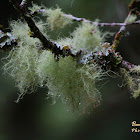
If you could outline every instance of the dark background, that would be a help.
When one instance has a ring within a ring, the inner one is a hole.
[[[131,123],[134,119],[140,124],[140,97],[136,99],[131,98],[130,92],[126,88],[122,88],[118,87],[123,83],[120,79],[114,78],[110,78],[110,79],[101,90],[102,92],[102,98],[103,100],[100,106],[89,115],[75,115],[70,112],[67,112],[65,107],[60,101],[56,104],[52,105],[50,101],[46,99],[47,89],[38,89],[35,93],[27,95],[17,105],[14,101],[16,100],[18,91],[14,86],[14,81],[4,74],[2,69],[0,71],[0,140],[100,140],[104,139],[113,140],[130,140],[139,139],[140,133],[131,133]],[[69,13],[75,16],[80,17],[84,17],[91,20],[95,20],[97,18],[101,20],[101,22],[123,22],[128,13],[128,9],[127,7],[130,1],[131,0],[47,0],[41,1],[33,1],[41,5],[41,3],[49,7],[55,7],[57,3],[65,13]],[[127,28],[126,34],[122,39],[118,49],[125,60],[129,61],[135,64],[140,64],[140,47],[139,43],[140,33],[140,25],[134,25]],[[20,16],[13,8],[11,4],[6,0],[0,0],[0,24],[2,24],[6,29],[10,20],[19,18]],[[119,30],[119,27],[106,27],[101,30],[108,30],[115,33]],[[60,36],[66,36],[74,28],[70,27],[70,28],[64,29]],[[0,58],[6,57],[6,53],[0,53]],[[114,36],[108,39],[111,44]],[[53,33],[51,37],[56,38],[57,35]],[[2,60],[0,62],[0,67],[2,68]]]

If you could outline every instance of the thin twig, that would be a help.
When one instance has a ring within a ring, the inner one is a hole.
[[[118,46],[123,35],[124,35],[126,28],[126,26],[122,25],[124,26],[121,26],[120,30],[116,33],[112,46],[112,47],[115,51]],[[128,24],[127,22],[127,18],[128,20],[129,18],[132,13],[132,11],[130,11],[125,21],[124,20],[124,24]]]
[[[121,67],[124,68],[129,71],[132,72],[132,68],[136,66],[136,65],[133,64],[127,61],[123,60],[122,59]]]
[[[95,22],[88,20],[84,18],[81,18],[75,17],[72,15],[63,14],[65,15],[63,16],[71,19],[74,21],[81,22],[81,21],[93,24],[94,25],[103,27],[104,26],[126,26],[131,25],[140,24],[140,20],[134,21],[136,22],[128,23],[103,23]],[[42,10],[42,12],[43,12],[43,11]]]
[[[102,27],[105,26],[113,26],[111,27],[116,26],[127,26],[131,25],[140,24],[140,20],[134,21],[136,22],[126,23],[114,23],[116,22],[110,23],[101,23],[88,20],[84,18],[79,18],[69,14],[64,14],[63,16],[67,18],[72,19],[74,21],[81,22],[85,22],[98,26]],[[29,14],[32,16],[33,16],[40,13],[44,13],[45,11],[45,9],[39,9],[41,10],[37,10],[32,13]]]
[[[29,0],[22,0],[21,4],[20,5],[21,8],[25,8],[27,4],[27,1]]]

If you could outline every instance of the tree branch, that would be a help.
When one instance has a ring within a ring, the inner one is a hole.
[[[81,22],[86,22],[94,25],[103,27],[104,26],[127,26],[131,25],[140,24],[140,20],[134,21],[136,22],[128,23],[103,23],[95,22],[88,20],[84,18],[81,18],[75,17],[72,15],[63,14],[65,15],[63,16],[71,19],[74,21]],[[40,12],[44,12],[43,8]]]
[[[64,14],[63,16],[67,18],[74,20],[72,21],[83,22],[90,23],[91,24],[102,27],[105,26],[112,26],[110,27],[117,26],[124,26],[135,25],[140,24],[140,20],[134,21],[136,22],[126,23],[127,22],[123,23],[113,23],[115,22],[111,23],[101,23],[88,20],[84,18],[79,18],[69,14]],[[37,10],[32,13],[29,14],[32,16],[33,16],[40,13],[44,13],[45,11],[45,9],[39,9],[41,10]]]
[[[120,30],[116,33],[112,46],[112,47],[115,51],[118,46],[123,35],[124,35],[126,28],[126,26],[122,25],[124,26],[121,26]],[[124,24],[128,24],[127,21],[127,20],[130,16],[132,13],[132,11],[130,11],[125,21],[124,20]]]
[[[27,1],[29,0],[22,0],[21,4],[20,5],[21,8],[25,8],[27,5]]]
[[[17,2],[16,0],[10,0],[12,3],[15,9],[20,13],[27,23],[31,30],[32,33],[33,31],[33,36],[39,39],[40,39],[41,43],[42,43],[43,47],[39,49],[47,49],[52,51],[52,53],[54,53],[56,55],[64,55],[63,53],[63,49],[61,49],[59,45],[55,43],[54,43],[46,38],[40,31],[38,27],[37,27],[35,23],[29,15],[25,14],[25,11],[21,8],[20,7],[20,6]],[[26,0],[23,0],[21,4],[21,5],[25,5]],[[67,54],[72,55],[73,55],[70,50],[66,50],[68,51]]]
[[[87,22],[88,22],[95,25],[100,26],[122,26],[119,31],[116,35],[112,46],[113,50],[109,51],[108,55],[104,54],[99,55],[99,57],[97,57],[99,53],[98,51],[97,54],[94,54],[93,52],[93,56],[90,58],[93,59],[93,60],[91,60],[94,64],[94,58],[95,56],[97,59],[96,64],[97,62],[101,65],[106,65],[106,63],[110,62],[109,65],[108,65],[104,68],[107,69],[107,66],[111,65],[111,66],[113,70],[117,68],[119,66],[124,68],[130,71],[132,67],[136,66],[135,65],[121,59],[123,58],[115,52],[115,50],[122,36],[123,35],[126,28],[126,26],[136,24],[140,24],[140,21],[137,21],[132,23],[128,23],[127,24],[126,19],[124,23],[100,23],[94,22],[87,20],[84,18],[78,18],[71,15],[68,15],[64,14],[64,16],[68,18],[72,18],[74,22],[75,21],[82,22],[80,21]],[[24,13],[27,13],[21,8],[19,7],[25,5],[26,1],[27,0],[23,0],[21,4],[19,5],[16,0],[11,0],[11,1],[13,5],[20,13],[27,23],[33,33],[34,37],[35,37],[39,38],[43,46],[43,47],[39,49],[48,49],[52,51],[52,53],[53,53],[58,56],[58,55],[70,55],[72,56],[79,57],[82,53],[86,56],[85,57],[89,55],[89,54],[84,54],[84,52],[82,50],[78,53],[77,51],[77,55],[73,55],[70,49],[68,48],[67,50],[63,50],[63,47],[59,47],[61,46],[57,44],[52,42],[45,37],[38,28],[33,20],[32,21],[31,15],[37,14],[39,12],[44,12],[44,9],[39,9],[41,10],[36,11],[32,14],[28,15]],[[128,19],[131,14],[131,11],[130,11],[127,17]],[[64,51],[67,51],[67,53],[65,54],[64,53]]]

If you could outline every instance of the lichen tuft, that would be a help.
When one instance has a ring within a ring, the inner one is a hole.
[[[131,15],[127,18],[125,22],[127,23],[131,23],[135,21],[137,18],[137,16],[133,14]]]
[[[134,90],[133,97],[133,98],[137,99],[135,98],[139,97],[140,93],[140,84],[139,82],[137,90]]]
[[[85,66],[81,66],[77,65],[77,63],[71,56],[65,57],[60,57],[58,62],[54,60],[54,56],[51,52],[47,51],[43,51],[41,55],[40,56],[38,63],[37,72],[39,76],[40,80],[39,80],[41,85],[44,84],[49,89],[48,96],[52,98],[54,102],[55,103],[58,98],[61,98],[62,102],[68,106],[72,111],[78,110],[83,112],[87,112],[87,110],[92,108],[92,109],[96,106],[100,104],[101,96],[96,86],[97,82],[100,81],[102,76],[103,76],[103,72],[102,71],[97,65],[93,64]]]
[[[126,69],[122,68],[121,67],[120,71],[126,85],[126,87],[127,85],[132,93],[133,93],[135,89],[135,85],[136,87],[134,79]]]
[[[76,30],[72,33],[73,41],[73,47],[77,49],[78,50],[92,50],[96,48],[97,47],[101,47],[101,45],[100,44],[104,42],[105,38],[105,34],[100,31],[98,27],[89,23],[81,23],[79,27],[75,29]]]
[[[47,16],[47,22],[48,26],[52,29],[51,30],[62,28],[66,26],[65,25],[72,23],[72,20],[70,18],[66,18],[64,15],[64,14],[61,10],[61,9],[57,7],[58,8],[54,9],[49,8],[51,9],[46,9],[44,13],[43,12],[43,16]]]
[[[135,66],[131,69],[132,71],[137,73],[140,74],[140,66],[138,65],[139,66]]]
[[[125,84],[127,85],[130,90],[133,97],[134,98],[135,98],[139,97],[140,93],[140,78],[139,77],[135,77],[135,78],[131,76],[129,72],[123,68],[119,69],[122,71],[120,71],[123,77]],[[132,70],[134,70],[136,72],[140,72],[139,70],[139,66],[135,66]]]
[[[40,42],[38,38],[29,37],[32,35],[32,34],[30,29],[28,25],[26,24],[28,23],[23,22],[20,20],[16,21],[11,21],[10,24],[11,34],[12,34],[16,37],[17,41],[23,42],[25,44],[35,46],[33,45],[37,42]],[[44,31],[45,29],[44,24],[43,26],[42,22],[37,22],[39,23],[36,23],[39,28],[40,29],[42,30],[40,31]]]
[[[16,83],[16,87],[18,87],[20,94],[20,98],[26,93],[33,92],[36,88],[38,84],[38,80],[37,76],[35,72],[36,66],[38,59],[38,50],[35,44],[40,42],[39,39],[30,37],[28,33],[29,33],[29,27],[23,22],[19,21],[12,21],[10,25],[12,34],[16,37],[17,41],[17,45],[10,51],[9,55],[5,58],[4,57],[5,62],[4,60],[5,63],[3,68],[5,73],[9,74],[15,81]]]
[[[38,54],[37,49],[32,47],[33,46],[25,46],[21,44],[19,48],[15,48],[11,51],[6,59],[6,62],[3,68],[4,68],[5,73],[9,74],[15,81],[16,83],[16,88],[17,86],[19,90],[21,95],[23,95],[28,92],[33,92],[37,86],[38,84],[38,79],[35,73],[37,58],[38,60]]]

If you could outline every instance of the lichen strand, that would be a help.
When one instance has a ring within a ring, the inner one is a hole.
[[[18,41],[24,42],[24,44],[34,45],[36,41],[37,42],[39,42],[41,41],[37,38],[33,38],[33,36],[34,36],[29,27],[30,26],[26,25],[28,24],[20,20],[16,21],[11,21],[10,24],[11,34],[15,36]],[[46,29],[46,24],[41,21],[37,22],[36,23],[36,24],[40,31],[45,35],[47,36],[45,37],[48,37],[46,33],[47,27]]]
[[[57,98],[61,98],[62,102],[67,105],[67,107],[71,109],[73,111],[78,110],[83,112],[87,112],[89,108],[92,109],[96,106],[99,105],[101,98],[100,93],[96,87],[96,83],[100,80],[103,75],[103,73],[101,69],[96,65],[92,64],[93,65],[82,66],[78,66],[76,61],[70,56],[62,58],[60,56],[59,61],[55,61],[52,53],[48,51],[43,51],[39,59],[37,70],[40,80],[39,80],[41,85],[43,84],[49,88],[48,96],[53,98],[54,103],[56,102]]]
[[[133,97],[134,98],[135,98],[139,97],[140,93],[140,78],[138,77],[133,78],[128,71],[126,71],[123,67],[121,70],[121,73],[123,77],[124,81],[130,90]]]
[[[86,52],[91,51],[103,52],[106,48],[110,48],[110,45],[106,43],[105,44],[105,38],[109,35],[111,35],[111,33],[107,32],[102,33],[97,26],[93,25],[92,25],[89,23],[81,23],[79,27],[77,27],[73,33],[72,33],[70,37],[59,39],[55,42],[57,42],[62,46],[68,46],[71,50],[73,54],[76,54],[78,51],[83,50],[88,51]],[[106,44],[106,47],[105,45]]]
[[[122,68],[121,67],[120,72],[122,76],[122,79],[124,79],[124,81],[129,88],[132,93],[134,92],[135,88],[136,84],[135,86],[135,81],[133,80],[135,80],[129,73],[126,69]]]
[[[58,43],[63,50],[64,53],[65,49],[70,49],[73,55],[76,55],[77,51],[74,47],[73,49],[73,38],[72,37],[68,37],[66,38],[62,38],[57,40],[56,42],[58,42]]]
[[[133,97],[135,98],[139,97],[140,93],[140,78],[139,80],[138,87],[135,91],[134,89]]]
[[[137,18],[137,16],[133,14],[129,16],[125,21],[125,23],[130,23],[134,22]]]
[[[26,24],[20,20],[18,21],[12,21],[10,25],[12,34],[16,37],[17,41],[17,46],[14,47],[11,51],[6,59],[6,61],[4,65],[4,71],[10,75],[16,82],[16,87],[18,87],[20,92],[20,97],[26,93],[33,92],[37,86],[38,84],[37,76],[35,72],[36,66],[38,59],[38,54],[37,43],[40,43],[39,39],[31,37],[30,36],[30,30],[27,24]]]
[[[36,70],[37,76],[38,74],[40,81],[39,79],[40,86],[44,86],[42,85],[46,84],[48,76],[49,77],[50,77],[57,71],[58,67],[58,63],[55,61],[54,56],[52,53],[52,52],[46,50],[42,50],[44,51],[40,52],[40,55],[38,61],[38,65]]]
[[[10,75],[15,81],[16,83],[16,88],[17,86],[20,92],[20,97],[26,93],[29,92],[33,92],[37,86],[38,84],[38,79],[35,73],[36,65],[37,61],[36,61],[38,58],[38,54],[37,49],[32,47],[33,46],[26,46],[22,44],[18,44],[21,46],[19,48],[15,48],[11,51],[9,55],[6,59],[7,62],[5,63],[4,67],[4,71]]]
[[[56,43],[57,41],[59,45],[62,46],[68,46],[72,48],[73,42],[72,38],[66,37],[68,38],[62,38],[57,40]]]
[[[132,72],[136,72],[136,73],[140,74],[140,65],[136,66],[135,65],[132,69],[131,68]]]
[[[32,6],[28,8],[32,13],[41,9],[44,7],[45,8],[42,4],[42,6],[40,6],[34,3],[32,3]]]
[[[140,76],[139,78],[140,74],[140,66],[138,65],[139,66],[135,66],[131,69],[132,71],[133,72],[138,74],[137,82],[137,86],[138,85],[136,90],[134,90],[133,97],[135,98],[139,97],[140,93]]]
[[[52,30],[62,28],[66,25],[72,23],[72,19],[68,18],[65,17],[63,12],[62,12],[60,8],[55,8],[57,9],[46,9],[44,13],[43,12],[43,16],[47,16],[47,21],[48,25],[51,29]]]
[[[97,26],[93,25],[92,25],[89,23],[81,23],[79,27],[75,29],[76,30],[72,33],[73,41],[73,47],[77,49],[78,50],[90,50],[88,51],[94,50],[97,46],[98,48],[102,46],[100,44],[104,42],[105,40],[106,33],[102,33]]]

